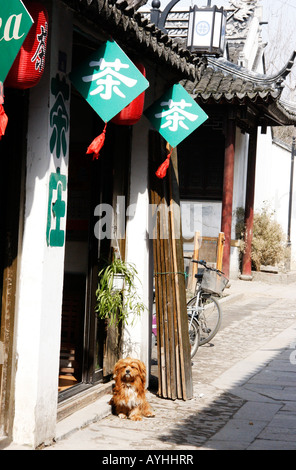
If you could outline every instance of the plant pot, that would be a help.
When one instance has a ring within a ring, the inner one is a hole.
[[[125,278],[123,274],[114,274],[112,288],[113,291],[122,291],[124,287],[124,278]]]

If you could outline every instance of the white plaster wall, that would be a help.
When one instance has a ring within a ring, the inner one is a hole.
[[[140,318],[138,316],[133,325],[130,324],[125,327],[124,333],[123,356],[130,356],[139,358],[145,363],[148,371],[149,357],[149,342],[151,334],[150,319],[149,313],[151,300],[151,280],[150,259],[152,251],[149,256],[149,211],[148,174],[148,138],[149,124],[146,119],[141,119],[137,124],[133,126],[133,134],[131,164],[130,179],[130,191],[128,208],[127,212],[126,245],[126,261],[134,264],[138,272],[138,276],[140,281],[137,286],[137,291],[142,301],[147,308]],[[131,319],[134,318],[131,311]],[[142,144],[146,141],[147,145]]]
[[[287,234],[288,224],[288,213],[290,184],[291,164],[291,151],[277,144],[272,142],[271,130],[269,128],[266,135],[258,134],[255,197],[255,210],[260,211],[266,202],[269,208],[274,211],[274,217],[281,225],[285,234]],[[294,184],[292,214],[291,235],[292,249],[292,269],[296,269],[296,187],[295,166],[294,169]]]
[[[236,212],[238,208],[245,208],[247,172],[248,158],[249,134],[243,134],[238,127],[236,132],[235,155],[234,170],[233,193],[232,222],[232,240],[236,240],[236,227],[237,219]],[[237,278],[240,273],[240,262],[239,264],[240,252],[239,247],[235,246],[231,246],[230,257],[230,278]]]
[[[249,136],[248,134],[244,134],[237,128],[236,136],[235,151],[234,175],[233,190],[233,210],[232,237],[235,238],[235,222],[236,224],[235,212],[237,208],[245,206],[246,190],[247,167],[248,161],[248,154]]]
[[[255,9],[255,13],[250,25],[248,33],[242,53],[240,55],[240,65],[250,70],[253,70],[260,73],[264,73],[262,57],[258,56],[258,52],[260,52],[261,56],[264,48],[262,44],[262,27],[259,23],[262,21],[262,17],[263,11],[262,6],[257,5]]]
[[[60,8],[55,1],[50,16],[53,20],[53,28],[50,32],[49,43],[52,47],[48,49],[46,70],[39,85],[30,91],[30,101],[28,131],[27,164],[25,195],[24,227],[17,300],[17,319],[15,339],[16,357],[15,400],[15,412],[13,430],[13,439],[15,443],[35,447],[42,443],[51,441],[55,436],[57,404],[61,316],[64,262],[64,247],[49,247],[46,242],[47,215],[49,191],[49,178],[51,173],[56,171],[57,167],[61,167],[61,174],[67,175],[68,157],[60,157],[59,162],[49,151],[49,112],[51,100],[50,89],[51,78],[56,74],[58,63],[58,52],[60,48],[68,54],[68,66],[70,67],[71,56],[72,20],[71,15]],[[62,194],[66,203],[66,194]]]
[[[244,67],[249,68],[247,69],[252,70],[254,65],[255,59],[257,54],[258,46],[259,21],[259,19],[255,16],[252,21],[250,27],[250,28],[247,39],[246,38],[245,45],[243,51],[245,62]]]
[[[206,201],[201,202],[189,200],[181,200],[182,235],[184,240],[184,244],[183,246],[185,251],[193,251],[193,242],[185,242],[194,236],[195,232],[198,231],[201,237],[216,237],[219,235],[221,223],[221,219],[222,203],[213,201],[206,202]]]

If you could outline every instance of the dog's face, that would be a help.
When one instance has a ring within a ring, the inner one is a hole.
[[[121,359],[116,363],[114,370],[114,376],[113,376],[115,380],[119,380],[124,383],[129,384],[133,384],[140,380],[144,385],[146,378],[146,369],[145,364],[141,361],[137,359],[127,357],[129,358]]]

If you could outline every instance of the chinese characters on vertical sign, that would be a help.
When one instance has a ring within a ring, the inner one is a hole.
[[[66,157],[68,148],[67,147],[70,120],[67,109],[70,96],[70,88],[64,75],[62,79],[58,73],[51,81],[51,94],[53,98],[53,104],[50,110],[50,132],[51,132],[49,144],[51,153],[57,161],[62,157]],[[60,223],[66,216],[66,203],[63,197],[66,193],[67,185],[67,179],[66,175],[61,174],[60,165],[55,172],[50,174],[49,188],[48,209],[46,239],[48,246],[55,247],[60,247],[64,246],[65,240],[65,230]]]
[[[35,70],[38,70],[40,73],[44,71],[45,62],[46,42],[48,34],[48,24],[46,21],[45,25],[41,25],[40,28],[40,34],[37,34],[37,40],[38,44],[35,52],[32,58],[31,57],[31,62],[34,63],[35,61]]]
[[[50,111],[50,124],[52,131],[50,141],[50,151],[56,155],[57,159],[59,159],[61,155],[66,156],[67,150],[67,138],[66,138],[69,127],[69,116],[66,107],[66,103],[70,97],[70,89],[66,81],[65,77],[61,80],[58,73],[55,78],[52,79],[51,84],[51,92],[55,99],[54,103]]]
[[[51,173],[49,183],[49,199],[48,206],[47,229],[47,244],[52,247],[63,247],[65,240],[65,231],[61,229],[61,219],[65,217],[66,213],[66,204],[62,197],[63,197],[63,192],[65,192],[67,187],[67,180],[66,176],[60,174],[60,169],[58,166],[56,173]],[[51,224],[54,219],[54,225]]]

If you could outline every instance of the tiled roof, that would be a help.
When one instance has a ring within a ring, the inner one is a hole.
[[[107,35],[111,35],[118,43],[129,47],[140,54],[145,54],[146,57],[168,66],[170,71],[174,71],[178,74],[180,78],[196,79],[199,75],[200,69],[204,61],[191,55],[189,51],[181,45],[176,43],[165,33],[160,30],[148,19],[144,19],[140,13],[135,10],[135,6],[139,6],[142,0],[115,0],[61,0],[67,5],[83,17],[93,23],[95,27],[100,28],[100,32],[104,31]]]
[[[212,102],[219,103],[222,101],[228,103],[237,103],[241,104],[248,100],[255,102],[259,100],[265,102],[278,100],[283,90],[283,83],[286,77],[290,72],[296,56],[296,52],[294,52],[288,64],[277,74],[272,76],[268,76],[250,71],[236,65],[222,58],[218,59],[208,58],[208,65],[204,70],[200,79],[196,80],[192,83],[186,82],[186,88],[194,97],[199,99],[203,102]]]
[[[296,103],[287,102],[280,99],[277,102],[273,103],[268,107],[269,115],[273,117],[279,123],[286,126],[291,125],[296,125]]]
[[[281,100],[281,95],[283,88],[283,83],[285,79],[290,72],[296,56],[295,50],[286,66],[277,74],[272,76],[268,76],[250,71],[236,65],[222,58],[218,59],[214,59],[208,58],[208,65],[203,71],[200,77],[194,81],[187,80],[183,80],[182,84],[198,103],[217,104],[231,104],[238,105],[251,104],[257,108],[257,114],[264,118],[271,125],[294,125],[296,122],[296,106]]]

